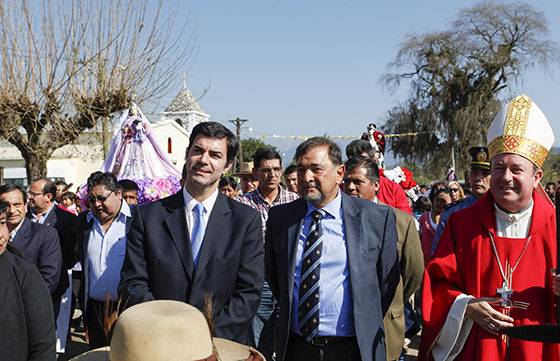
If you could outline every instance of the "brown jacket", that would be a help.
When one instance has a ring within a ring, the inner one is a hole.
[[[383,319],[386,338],[387,360],[398,360],[404,343],[405,324],[404,309],[404,301],[409,299],[420,287],[424,270],[424,263],[422,250],[418,232],[415,223],[414,219],[411,215],[393,207],[396,215],[396,223],[398,239],[397,246],[399,260],[401,271],[401,277],[394,296],[388,311]]]

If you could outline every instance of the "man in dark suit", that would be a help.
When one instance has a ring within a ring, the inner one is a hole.
[[[390,208],[344,194],[339,187],[344,175],[344,168],[339,147],[328,138],[316,137],[307,140],[298,146],[295,157],[298,165],[298,188],[303,198],[294,202],[274,207],[270,210],[265,241],[267,279],[279,303],[276,355],[278,361],[385,360],[383,317],[390,304],[399,280],[399,269],[396,246],[397,238],[394,213]]]
[[[7,205],[6,217],[7,227],[11,234],[11,245],[22,253],[24,259],[37,267],[42,276],[49,291],[53,295],[59,283],[62,266],[62,256],[58,234],[55,229],[31,221],[25,217],[27,210],[26,204],[27,200],[26,191],[20,186],[12,184],[9,184],[0,186],[0,201]]]
[[[62,254],[63,264],[59,282],[54,294],[55,298],[54,302],[55,314],[55,318],[58,312],[60,298],[69,287],[69,278],[66,271],[72,268],[76,262],[76,234],[75,230],[76,224],[76,217],[72,214],[62,209],[55,203],[57,188],[54,182],[46,178],[40,178],[31,183],[28,194],[28,209],[27,216],[32,222],[42,224],[46,226],[53,227],[57,232],[59,237]]]
[[[238,147],[236,137],[221,124],[213,122],[203,122],[194,127],[186,153],[187,171],[184,187],[181,191],[172,196],[142,207],[133,213],[133,223],[128,237],[126,255],[122,271],[119,292],[127,306],[155,299],[167,299],[187,302],[204,312],[213,320],[213,331],[216,336],[247,344],[252,344],[251,322],[256,312],[264,279],[264,257],[260,214],[253,209],[226,197],[217,191],[220,177],[230,169]]]
[[[53,313],[49,293],[42,278],[35,266],[25,261],[9,242],[10,238],[10,233],[7,227],[6,214],[6,204],[0,201],[0,305],[0,360],[31,360],[56,361],[55,343],[56,344]]]

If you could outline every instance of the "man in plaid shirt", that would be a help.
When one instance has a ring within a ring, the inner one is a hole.
[[[282,171],[282,160],[280,155],[275,149],[269,148],[261,148],[256,151],[254,158],[254,162],[253,175],[259,180],[259,185],[256,189],[241,196],[237,200],[256,209],[261,214],[263,238],[265,233],[269,210],[272,206],[291,202],[299,198],[298,194],[287,190],[280,186]],[[274,304],[273,295],[266,280],[261,293],[261,299],[260,304],[253,322],[253,331],[255,338],[255,344],[258,345],[260,336],[265,322],[270,318],[273,312]]]

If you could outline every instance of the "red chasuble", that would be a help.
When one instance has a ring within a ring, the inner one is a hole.
[[[508,262],[513,266],[524,249],[526,239],[497,238],[495,230],[496,226],[493,196],[489,192],[472,206],[453,214],[448,221],[435,257],[428,265],[424,275],[422,308],[424,323],[420,348],[419,360],[433,359],[427,352],[442,328],[451,306],[458,295],[462,293],[478,298],[483,297],[499,297],[496,290],[501,286],[503,281],[498,264],[493,252],[489,232],[493,234],[502,265]],[[555,209],[539,194],[533,193],[534,204],[529,234],[531,238],[526,251],[513,274],[512,286],[513,290],[512,300],[531,303],[527,309],[511,308],[509,314],[515,321],[514,326],[555,323],[555,299],[552,289],[552,278],[550,269],[556,266],[556,228]],[[556,344],[546,344],[510,338],[510,346],[506,348],[506,344],[500,336],[494,336],[473,323],[473,327],[457,360],[560,360],[560,346]],[[494,306],[497,310],[502,311],[499,306]]]

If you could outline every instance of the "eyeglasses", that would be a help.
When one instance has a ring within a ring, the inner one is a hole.
[[[39,192],[40,193],[36,192],[29,191],[28,194],[29,195],[35,197],[42,195],[46,194],[45,193]]]
[[[452,194],[453,193],[459,192],[459,188],[449,188],[449,190]]]
[[[87,198],[88,203],[93,204],[97,201],[101,202],[99,203],[104,203],[109,197],[113,191],[111,191],[106,195],[97,195],[99,196],[93,195],[88,195]]]

